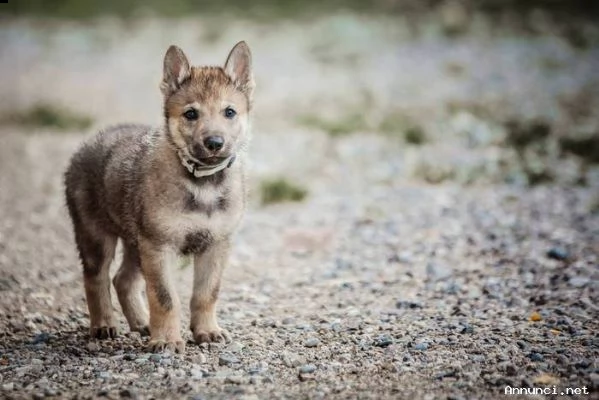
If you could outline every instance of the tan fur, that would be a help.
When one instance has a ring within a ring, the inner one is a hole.
[[[240,222],[245,206],[245,154],[249,136],[249,114],[252,102],[253,82],[249,49],[242,41],[233,48],[224,67],[191,67],[184,53],[172,45],[165,54],[163,82],[160,87],[164,96],[165,129],[157,129],[132,125],[116,127],[100,133],[76,153],[65,176],[67,200],[83,265],[92,336],[102,338],[116,336],[116,324],[113,316],[109,288],[108,270],[118,238],[123,241],[125,252],[121,266],[113,280],[120,303],[131,330],[151,334],[149,346],[152,351],[167,349],[184,352],[184,342],[181,337],[180,304],[171,270],[178,252],[194,254],[194,286],[191,304],[191,328],[197,343],[226,339],[228,335],[219,326],[216,319],[216,302],[223,270],[227,261],[231,237]],[[220,160],[234,160],[233,164],[207,176],[191,174],[192,169],[226,164]],[[149,313],[141,296],[145,277]],[[219,147],[210,148],[207,139],[220,137]],[[188,110],[194,111],[197,118],[188,116]]]

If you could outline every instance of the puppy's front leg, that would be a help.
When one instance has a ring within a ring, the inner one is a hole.
[[[196,254],[194,258],[194,279],[193,292],[191,302],[191,329],[196,343],[221,341],[222,340],[227,341],[229,337],[228,333],[219,327],[216,317],[216,312],[215,308],[220,286],[222,273],[228,259],[230,244],[229,240],[221,240],[211,245],[206,251],[201,254]]]
[[[181,336],[180,315],[180,302],[170,275],[170,269],[176,262],[176,253],[172,249],[157,247],[143,239],[139,245],[142,270],[146,281],[146,289],[150,311],[150,341],[147,349],[153,352],[159,352],[166,349],[175,352],[184,353],[185,344]]]

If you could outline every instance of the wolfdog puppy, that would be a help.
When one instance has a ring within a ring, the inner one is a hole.
[[[156,128],[140,125],[120,125],[103,131],[83,144],[73,157],[65,175],[67,205],[73,224],[76,243],[83,267],[84,284],[90,318],[90,335],[102,339],[116,337],[118,325],[112,310],[109,269],[118,239],[122,241],[124,252],[122,263],[112,282],[131,330],[150,335],[149,350],[184,352],[185,344],[181,336],[180,303],[170,270],[178,254],[194,255],[194,276],[190,326],[196,343],[226,340],[229,336],[217,323],[215,309],[222,273],[228,257],[232,235],[239,223],[245,207],[245,155],[249,137],[249,120],[254,86],[249,46],[241,41],[231,51],[223,67],[192,67],[181,49],[173,45],[166,51],[161,89],[164,98],[164,127]],[[143,298],[144,280],[149,312]]]

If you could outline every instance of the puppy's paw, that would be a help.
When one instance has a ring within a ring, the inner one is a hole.
[[[149,326],[145,325],[144,326],[140,326],[132,328],[131,329],[132,332],[137,332],[143,337],[151,336],[150,335],[150,333]]]
[[[91,326],[90,329],[90,337],[103,340],[106,339],[113,339],[117,337],[118,333],[116,326],[105,326],[95,327]]]
[[[194,339],[197,344],[206,343],[219,342],[223,342],[227,343],[231,341],[231,335],[225,330],[217,327],[212,329],[202,329],[200,328],[192,330]]]
[[[185,351],[185,344],[182,339],[170,341],[162,340],[159,339],[155,340],[150,340],[150,341],[147,347],[147,351],[154,353],[160,353],[164,351],[169,351],[175,353],[183,354]]]

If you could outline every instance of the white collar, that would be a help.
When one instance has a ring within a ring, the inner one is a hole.
[[[235,161],[236,155],[234,154],[225,159],[218,164],[212,165],[204,165],[190,158],[183,152],[179,150],[178,154],[181,161],[184,167],[193,175],[197,178],[212,175],[226,168],[229,168],[233,163]]]

